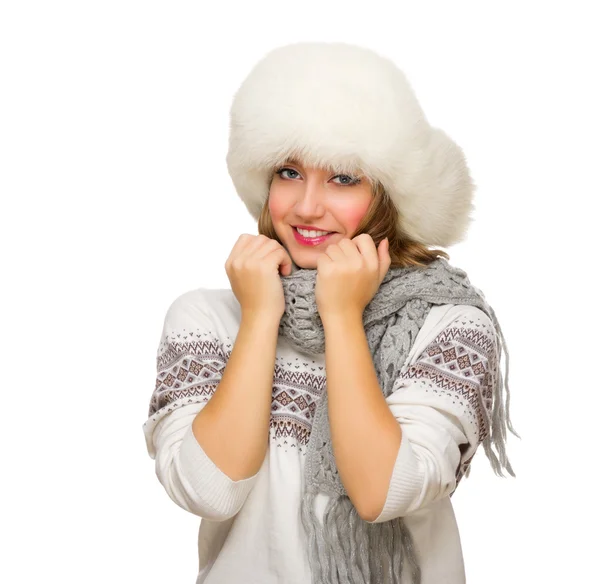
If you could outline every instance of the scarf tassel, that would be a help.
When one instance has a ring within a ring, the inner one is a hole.
[[[510,392],[508,384],[509,370],[509,353],[502,330],[492,307],[488,305],[491,316],[500,341],[498,348],[498,379],[494,379],[493,383],[494,389],[491,430],[489,434],[482,443],[485,453],[489,460],[496,475],[503,477],[502,467],[512,476],[516,477],[506,453],[506,442],[507,436],[506,427],[515,437],[521,438],[512,425],[509,412],[510,404]],[[503,349],[505,354],[506,368],[505,376],[502,375],[500,365]],[[504,401],[503,390],[506,389],[506,399]],[[496,447],[497,455],[492,449],[492,445]],[[470,467],[465,475],[469,475]]]
[[[313,487],[303,498],[301,509],[301,518],[308,537],[313,584],[383,584],[384,571],[387,575],[387,581],[391,584],[400,584],[406,557],[414,584],[420,583],[421,573],[412,538],[402,519],[398,518],[384,523],[374,524],[362,520],[348,497],[343,495],[332,497],[328,503],[324,512],[322,527],[315,514],[314,503],[317,491]]]

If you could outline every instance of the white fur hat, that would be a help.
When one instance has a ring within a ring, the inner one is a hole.
[[[275,48],[258,62],[235,94],[230,112],[230,132],[227,166],[237,192],[252,216],[257,220],[268,194],[273,170],[293,155],[309,166],[329,168],[338,173],[351,173],[359,169],[368,176],[380,181],[399,211],[399,226],[411,238],[426,245],[449,246],[464,239],[472,218],[474,186],[462,150],[442,131],[429,124],[404,74],[392,61],[364,48],[344,43],[302,42]]]

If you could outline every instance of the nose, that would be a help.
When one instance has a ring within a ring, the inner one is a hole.
[[[296,204],[295,212],[300,217],[308,220],[321,217],[325,211],[325,190],[322,184],[317,180],[307,180],[304,182],[305,188],[300,190],[299,198]]]

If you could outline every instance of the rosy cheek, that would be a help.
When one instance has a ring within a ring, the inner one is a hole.
[[[272,192],[269,199],[269,209],[271,217],[273,221],[277,221],[281,219],[285,214],[285,205],[282,199]]]
[[[359,207],[353,207],[352,209],[348,209],[345,215],[348,231],[353,232],[359,224],[365,215],[369,207],[370,201],[366,201],[366,203]]]

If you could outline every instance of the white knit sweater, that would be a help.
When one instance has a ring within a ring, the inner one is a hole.
[[[157,356],[157,378],[144,431],[149,455],[155,460],[157,476],[170,498],[179,506],[201,518],[198,538],[199,568],[196,584],[312,584],[305,537],[299,514],[303,485],[303,469],[314,411],[324,385],[324,353],[318,357],[298,352],[285,339],[279,338],[274,369],[269,448],[259,473],[245,480],[233,481],[210,460],[192,433],[192,421],[214,393],[231,352],[241,320],[240,306],[230,289],[198,289],[183,294],[174,301],[167,312]],[[402,428],[403,435],[383,512],[374,522],[383,522],[402,515],[413,536],[422,569],[422,584],[462,584],[466,580],[459,534],[450,498],[486,433],[492,399],[491,370],[498,367],[498,341],[490,318],[476,306],[449,305],[433,306],[416,339],[387,403]],[[329,496],[320,493],[315,503],[317,516],[321,519]]]

